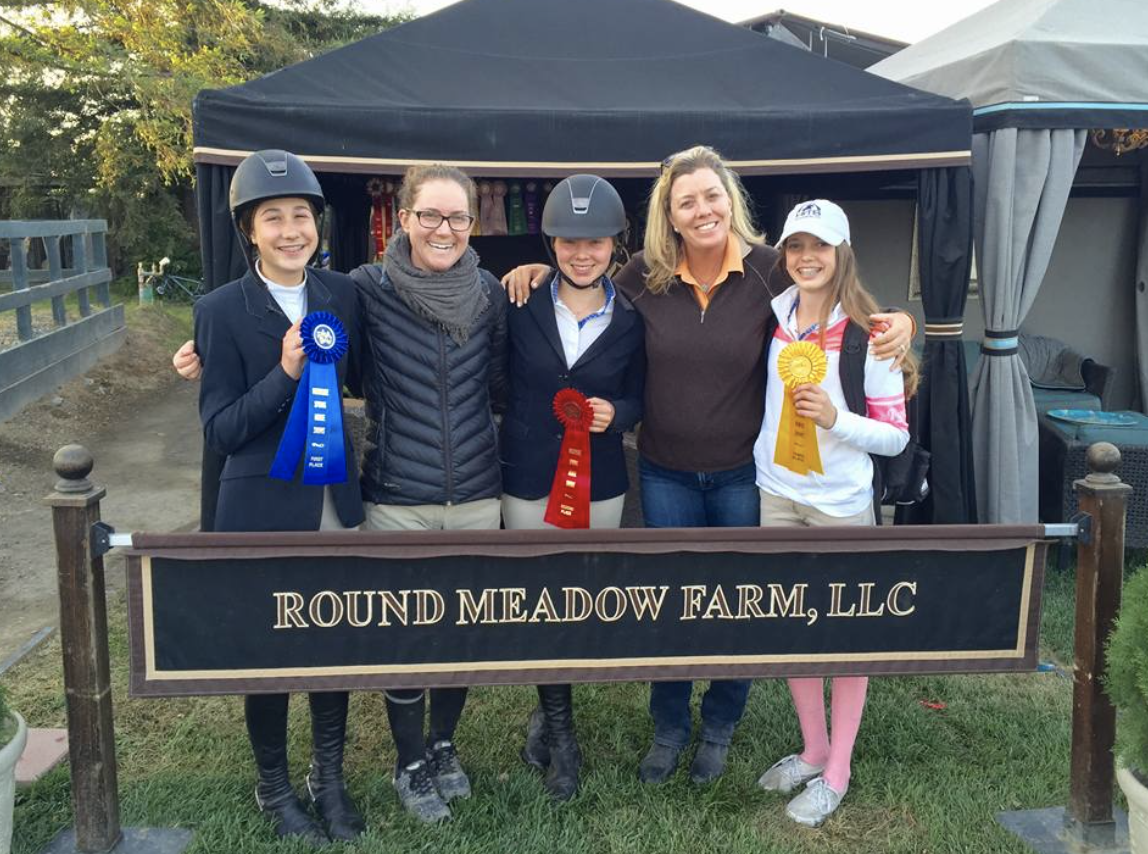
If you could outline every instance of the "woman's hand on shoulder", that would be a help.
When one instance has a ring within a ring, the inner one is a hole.
[[[194,341],[188,340],[176,351],[172,358],[173,367],[181,377],[187,380],[198,380],[202,373],[202,363],[199,356],[196,352]]]
[[[912,317],[906,312],[875,313],[869,317],[871,325],[870,351],[877,360],[893,359],[890,370],[899,369],[910,347],[915,327]]]
[[[591,405],[593,413],[593,420],[590,428],[590,432],[595,433],[601,433],[606,431],[613,420],[615,415],[615,408],[613,404],[606,400],[599,398],[593,397],[588,399],[588,403]]]
[[[507,293],[508,299],[518,307],[522,307],[529,299],[531,291],[537,288],[546,279],[550,272],[550,266],[543,264],[525,264],[515,268],[502,277],[501,284]]]
[[[796,387],[793,393],[794,406],[798,415],[809,418],[824,429],[829,430],[835,425],[837,417],[837,411],[826,392],[821,386],[807,383]]]

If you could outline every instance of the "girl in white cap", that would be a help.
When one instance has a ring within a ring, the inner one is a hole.
[[[789,214],[779,243],[784,269],[794,283],[772,302],[777,323],[769,344],[765,416],[754,450],[763,526],[875,525],[872,454],[896,456],[909,442],[905,399],[916,387],[917,371],[911,352],[898,370],[890,370],[867,353],[864,368],[865,415],[850,412],[839,373],[843,340],[850,323],[869,331],[869,317],[878,307],[859,279],[845,212],[835,203],[821,199],[798,204]],[[803,751],[780,759],[758,780],[762,789],[787,793],[806,785],[788,804],[787,815],[802,825],[817,827],[838,807],[849,786],[851,757],[866,697],[867,677],[833,677],[830,728],[826,721],[823,679],[795,678],[788,680],[804,743]],[[801,432],[801,418],[814,422],[812,434]]]

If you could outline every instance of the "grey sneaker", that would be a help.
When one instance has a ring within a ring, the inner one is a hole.
[[[471,787],[467,776],[460,763],[455,746],[448,739],[434,743],[427,753],[427,761],[434,784],[444,802],[448,803],[455,798],[468,798],[471,794]]]
[[[829,786],[822,776],[818,776],[808,783],[804,791],[791,800],[787,806],[786,812],[789,817],[801,825],[813,828],[819,827],[839,806],[846,792],[838,792]]]
[[[421,821],[428,823],[434,823],[448,820],[452,817],[449,808],[438,792],[431,777],[426,761],[420,760],[398,770],[393,781],[401,803],[406,810]]]
[[[803,761],[798,754],[791,754],[776,762],[762,774],[758,781],[758,785],[765,790],[788,794],[819,775],[823,772],[825,766],[809,764]]]

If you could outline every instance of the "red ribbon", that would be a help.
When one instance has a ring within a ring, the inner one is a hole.
[[[375,241],[376,251],[375,260],[378,261],[382,259],[384,255],[386,247],[386,240],[384,232],[383,206],[382,208],[383,197],[377,196],[373,199],[372,210],[372,230]]]
[[[590,516],[591,472],[589,429],[593,421],[593,410],[586,397],[572,388],[564,388],[555,395],[552,406],[556,417],[565,429],[556,471],[543,521],[556,527],[568,529],[589,528]]]

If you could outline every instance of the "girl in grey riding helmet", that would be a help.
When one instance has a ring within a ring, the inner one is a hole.
[[[502,515],[506,529],[536,529],[551,527],[544,521],[564,433],[551,405],[557,392],[571,387],[586,397],[593,411],[590,439],[591,478],[589,528],[619,528],[628,481],[622,438],[641,418],[645,371],[644,328],[641,317],[608,277],[626,227],[625,207],[615,188],[601,177],[579,173],[562,180],[547,197],[540,226],[555,272],[545,292],[508,316],[510,394],[500,433],[503,484]],[[539,704],[531,716],[523,759],[546,773],[544,787],[557,801],[571,798],[577,791],[581,756],[573,726],[570,685],[538,686]]]

